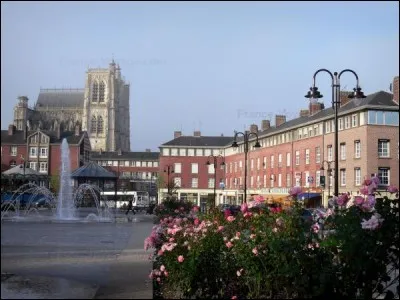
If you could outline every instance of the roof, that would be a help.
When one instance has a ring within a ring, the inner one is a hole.
[[[198,137],[192,136],[181,136],[179,137],[174,139],[170,141],[163,144],[161,145],[164,146],[183,146],[204,147],[221,147],[233,142],[233,137],[217,136],[202,136]]]
[[[118,154],[118,150],[113,152],[91,152],[91,156],[90,154],[91,159],[98,160],[106,160],[110,159],[115,160],[158,160],[159,158],[160,153],[158,152],[121,152],[121,154]]]
[[[3,172],[2,174],[7,175],[21,174],[22,175],[44,175],[32,169],[28,167],[25,167],[25,171],[23,165],[24,164],[21,164]]]
[[[47,107],[45,106],[54,107],[83,107],[84,103],[84,89],[41,89],[36,103],[36,107]]]
[[[42,132],[50,137],[50,144],[57,144],[62,142],[63,138],[66,138],[69,144],[79,144],[83,136],[87,132],[82,132],[76,137],[75,132],[71,131],[67,131],[61,132],[60,139],[58,139],[56,131],[40,130]],[[1,130],[1,144],[26,144],[26,141],[24,137],[24,131],[16,130],[13,135],[8,135],[8,130]],[[28,131],[27,135],[28,137],[38,131]]]
[[[369,95],[366,98],[362,99],[360,104],[356,104],[358,99],[352,99],[346,104],[339,108],[338,113],[340,115],[352,111],[356,109],[369,108],[373,107],[379,110],[379,106],[386,108],[396,108],[400,107],[393,101],[393,94],[384,91],[380,91]],[[282,130],[289,129],[295,127],[299,127],[305,124],[310,122],[317,121],[320,119],[332,117],[334,116],[334,111],[332,107],[328,107],[311,116],[305,116],[290,120],[277,127],[273,126],[268,129],[257,133],[259,138],[270,135],[274,133]],[[237,142],[241,142],[244,138],[240,135],[237,139]],[[250,138],[253,139],[253,136]]]
[[[88,178],[107,179],[116,179],[117,177],[115,174],[107,170],[101,166],[94,162],[88,162],[90,163],[86,164],[75,170],[71,173],[71,177],[76,179],[81,178]]]

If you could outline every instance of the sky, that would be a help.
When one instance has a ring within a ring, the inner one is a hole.
[[[120,65],[122,74],[130,84],[131,151],[158,150],[160,145],[173,139],[174,131],[181,131],[185,135],[193,135],[193,130],[200,130],[202,135],[219,135],[232,136],[235,130],[242,131],[254,123],[260,127],[262,119],[270,119],[273,125],[276,114],[285,114],[289,120],[298,117],[300,109],[308,108],[308,100],[304,96],[311,86],[314,72],[320,68],[326,68],[333,72],[349,68],[357,72],[364,92],[368,94],[382,90],[388,91],[393,78],[399,74],[399,5],[397,1],[385,2],[170,2],[13,2],[1,1],[1,128],[6,130],[13,120],[13,108],[19,96],[28,96],[30,106],[36,102],[41,88],[83,88],[85,84],[85,73],[88,67],[107,67],[113,57]],[[316,83],[324,97],[325,106],[330,107],[331,81],[329,75],[322,73],[317,76]],[[346,73],[341,80],[342,89],[351,89],[356,85],[354,76]]]

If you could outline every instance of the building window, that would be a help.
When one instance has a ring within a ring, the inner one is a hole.
[[[341,186],[345,186],[346,184],[346,171],[345,169],[341,169],[340,172],[340,180]]]
[[[339,118],[338,121],[339,130],[343,130],[343,118]]]
[[[355,168],[354,171],[354,178],[355,186],[360,186],[361,184],[361,169],[359,168]]]
[[[47,173],[47,162],[40,162],[40,167],[39,172],[43,173]]]
[[[214,164],[212,163],[211,162],[208,166],[208,174],[214,174],[215,168]]]
[[[279,168],[282,167],[282,154],[279,154],[278,157],[278,166]]]
[[[38,136],[36,135],[32,136],[30,139],[30,143],[32,144],[36,144],[38,139]]]
[[[289,152],[288,151],[286,155],[286,159],[287,163],[286,161],[286,166],[288,166],[288,168],[291,164],[291,153]]]
[[[198,178],[192,178],[191,187],[194,188],[198,188]]]
[[[351,118],[352,118],[352,127],[357,127],[358,123],[358,116],[357,114],[353,114]]]
[[[345,129],[351,128],[350,127],[350,118],[351,117],[347,116],[345,118]]]
[[[100,116],[98,117],[97,126],[97,133],[103,133],[104,128],[104,124],[102,116]]]
[[[194,156],[194,149],[188,149],[188,156]]]
[[[278,187],[282,187],[282,174],[278,174]]]
[[[214,178],[209,178],[208,181],[208,188],[214,188],[215,183]]]
[[[320,186],[320,181],[321,171],[317,170],[319,171],[316,171],[315,178],[315,185],[316,187]]]
[[[41,143],[48,143],[48,138],[44,135],[42,133],[41,138]]]
[[[306,165],[310,164],[310,151],[311,150],[307,149],[305,151],[305,164],[308,164]]]
[[[29,156],[32,157],[37,157],[38,153],[38,148],[36,147],[30,147],[29,150]]]
[[[191,173],[194,174],[198,174],[198,163],[192,163],[191,166]]]
[[[263,157],[263,168],[266,169],[267,167],[267,158],[265,157]]]
[[[296,151],[295,154],[295,163],[296,165],[300,165],[300,151]]]
[[[384,168],[380,167],[379,169],[378,167],[378,177],[380,180],[380,185],[386,185],[384,186],[390,185],[390,169],[388,168]]]
[[[17,156],[17,146],[11,146],[11,150],[10,153],[11,151],[11,156]]]
[[[40,157],[46,158],[48,155],[48,149],[46,148],[40,148]]]
[[[180,174],[181,172],[181,163],[175,163],[174,166],[174,173]]]
[[[286,174],[286,187],[291,187],[291,174],[287,173],[289,174]]]
[[[356,158],[360,158],[361,156],[361,142],[358,140],[357,139],[354,143],[354,157]]]
[[[91,133],[96,133],[97,129],[97,121],[96,116],[92,116],[91,123]]]
[[[202,156],[203,154],[203,149],[196,149],[196,156]]]
[[[29,168],[34,170],[37,171],[37,162],[29,162]]]
[[[340,156],[341,160],[346,160],[346,145],[345,143],[341,143],[340,146]]]
[[[315,149],[316,157],[316,162],[318,165],[321,161],[321,154],[320,147],[316,147]]]
[[[186,149],[179,149],[179,156],[186,156]]]
[[[97,82],[94,82],[92,88],[92,102],[97,102],[98,98],[99,90],[99,86]]]
[[[257,158],[257,170],[260,170],[260,158]]]
[[[392,111],[394,112],[385,111],[385,125],[390,125],[399,126],[399,112],[397,111],[398,112]]]
[[[104,102],[105,100],[105,84],[104,82],[100,82],[99,89],[99,102]]]
[[[301,139],[302,137],[302,129],[299,129],[298,132],[298,139]]]
[[[174,177],[174,185],[177,187],[181,187],[181,178],[179,177]]]
[[[327,148],[327,158],[329,162],[332,161],[333,161],[333,152],[332,145],[328,145]]]
[[[270,162],[271,166],[269,167],[274,168],[274,155],[271,155]]]
[[[327,121],[325,124],[326,126],[325,127],[325,131],[326,133],[330,133],[331,131],[331,121]]]
[[[264,173],[263,180],[263,187],[265,188],[267,185],[267,177]]]
[[[251,170],[253,170],[254,166],[254,161],[255,160],[251,159]]]
[[[252,175],[250,178],[250,186],[253,187],[254,185],[254,179]]]
[[[10,167],[15,167],[16,166],[16,162],[17,161],[13,160],[11,161],[10,162]]]
[[[172,148],[171,151],[171,156],[177,156],[178,154],[178,149],[176,148]]]
[[[158,167],[158,162],[153,162],[153,167]]]
[[[387,157],[389,157],[390,153],[389,148],[390,141],[388,140],[378,140],[378,156],[382,158]]]

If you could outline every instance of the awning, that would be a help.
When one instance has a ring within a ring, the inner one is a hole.
[[[321,193],[313,193],[303,192],[305,193],[301,193],[297,195],[297,199],[300,200],[310,199],[315,198],[321,198]]]

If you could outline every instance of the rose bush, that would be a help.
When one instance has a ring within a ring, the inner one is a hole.
[[[270,209],[263,205],[263,199],[259,197],[252,202],[242,205],[241,212],[235,216],[214,211],[208,214],[200,214],[196,206],[184,206],[178,201],[164,203],[164,210],[158,210],[159,222],[145,242],[145,248],[154,247],[153,268],[150,276],[154,281],[154,288],[160,292],[160,298],[290,298],[327,297],[372,298],[384,293],[388,297],[395,296],[391,285],[398,284],[398,276],[391,271],[399,269],[398,255],[399,251],[399,198],[390,200],[387,196],[376,198],[376,178],[365,182],[368,192],[360,198],[351,199],[347,194],[334,198],[335,208],[321,216],[325,221],[325,228],[317,223],[309,224],[301,217],[303,207],[299,201],[295,201],[297,195],[301,190],[297,188],[290,190],[294,200],[294,206],[289,210]]]

